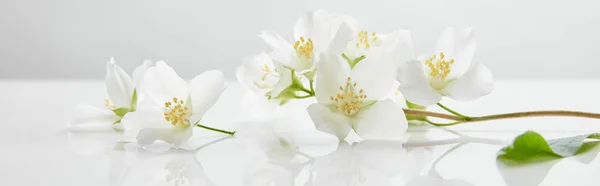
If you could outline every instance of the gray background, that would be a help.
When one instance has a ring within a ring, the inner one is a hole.
[[[325,1],[319,0],[302,1],[298,0],[226,0],[206,1],[172,0],[0,0],[0,78],[103,78],[105,63],[112,55],[119,64],[129,71],[146,59],[155,60],[165,60],[184,77],[189,78],[205,70],[214,69],[224,70],[228,77],[233,78],[235,67],[239,65],[243,57],[265,50],[267,46],[255,35],[263,29],[271,29],[290,37],[296,18],[305,11],[320,8],[334,13],[351,15],[367,30],[385,33],[398,28],[411,28],[418,52],[424,54],[430,52],[440,32],[447,26],[471,26],[475,28],[478,45],[475,58],[488,65],[497,78],[577,78],[600,77],[600,19],[599,2],[591,0],[549,1],[545,0],[411,0],[407,1],[389,0],[372,0],[368,1],[346,0]]]

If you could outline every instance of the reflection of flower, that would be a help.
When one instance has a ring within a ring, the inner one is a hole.
[[[200,164],[196,159],[194,153],[188,152],[172,152],[165,154],[151,154],[145,151],[138,151],[134,149],[130,149],[115,155],[111,170],[111,184],[116,185],[186,185],[209,186],[214,185],[204,173],[204,171]]]
[[[426,175],[422,176],[417,176],[413,178],[407,176],[408,181],[407,186],[428,186],[432,185],[441,186],[472,186],[474,185],[464,180],[458,179],[445,179],[437,172],[436,167],[439,162],[445,157],[449,154],[463,145],[465,144],[463,143],[456,145],[445,152],[436,159],[432,164],[430,169]]]
[[[170,144],[175,147],[178,147],[186,142],[192,135],[193,127],[214,104],[217,100],[222,92],[225,88],[225,84],[223,74],[219,71],[207,71],[195,77],[188,83],[176,74],[174,70],[164,62],[157,62],[156,67],[149,68],[143,81],[144,93],[153,103],[138,109],[136,112],[127,115],[121,120],[128,136],[135,135],[138,143],[142,146],[147,146],[152,144],[156,141],[162,141]]]
[[[311,170],[314,174],[313,180],[309,180],[309,184],[315,186],[350,185],[380,186],[391,185],[390,178],[400,173],[403,169],[406,162],[406,151],[402,148],[402,144],[398,142],[386,141],[371,141],[367,140],[356,144],[350,145],[342,141],[335,151],[325,156],[316,158],[313,165],[311,166]]]
[[[428,106],[439,102],[443,95],[456,100],[471,100],[489,94],[493,88],[493,80],[491,72],[483,64],[471,63],[475,49],[475,43],[473,34],[471,29],[460,30],[455,28],[448,28],[442,34],[437,45],[436,52],[431,56],[421,60],[414,59],[400,65],[397,77],[400,83],[401,90],[408,101],[422,105]]]
[[[235,135],[245,143],[248,150],[254,157],[248,168],[246,175],[244,179],[246,184],[251,186],[256,185],[288,186],[293,184],[296,177],[299,173],[307,159],[303,153],[299,152],[299,148],[294,139],[293,131],[283,129],[273,121],[269,122],[253,122],[247,123],[246,127],[239,129]]]

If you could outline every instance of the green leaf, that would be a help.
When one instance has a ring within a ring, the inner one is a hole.
[[[510,163],[524,163],[526,162],[544,160],[572,156],[585,150],[586,149],[581,147],[586,144],[585,139],[600,139],[600,133],[596,133],[576,136],[556,139],[546,141],[541,135],[533,131],[528,131],[516,137],[512,144],[506,147],[502,148],[498,154],[498,159]]]
[[[122,117],[129,112],[132,112],[132,110],[128,108],[118,108],[114,110],[113,111],[117,116]]]

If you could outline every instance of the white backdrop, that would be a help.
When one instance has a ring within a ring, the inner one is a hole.
[[[471,26],[475,28],[478,44],[475,59],[487,64],[496,77],[511,78],[577,78],[600,77],[600,23],[600,2],[592,0],[412,0],[407,1],[391,0],[337,0],[333,1],[315,0],[217,0],[211,1],[197,0],[0,0],[0,78],[100,78],[104,76],[105,62],[113,55],[118,63],[129,71],[145,59],[165,60],[187,79],[205,70],[216,69],[225,71],[226,75],[233,78],[235,68],[245,56],[255,54],[267,48],[256,35],[263,29],[271,29],[281,33],[291,33],[294,22],[303,11],[321,8],[334,13],[350,15],[356,18],[363,29],[385,33],[400,28],[411,29],[419,53],[429,53],[442,29],[447,26]]]

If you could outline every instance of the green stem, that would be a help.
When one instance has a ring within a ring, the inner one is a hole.
[[[296,96],[293,98],[300,99],[304,99],[313,97],[315,95],[306,95],[304,96]]]
[[[309,80],[310,88],[310,90],[314,96],[315,94],[315,92],[313,84],[314,80],[310,79],[312,80]]]
[[[300,90],[306,93],[311,96],[313,96],[314,95],[312,91],[307,89],[303,87],[301,88],[300,89]]]
[[[450,126],[458,124],[465,122],[463,121],[458,121],[447,123],[437,123],[432,121],[428,119],[425,119],[424,121],[435,126]]]
[[[439,126],[450,126],[463,123],[479,122],[483,121],[496,120],[509,119],[531,117],[578,117],[585,118],[600,119],[600,114],[594,113],[574,111],[558,110],[538,111],[518,112],[501,114],[487,115],[488,116],[471,117],[465,118],[460,116],[441,113],[412,109],[403,109],[405,114],[409,115],[418,116],[422,116],[440,118],[456,121],[456,122],[449,123],[445,124],[428,122],[434,125]]]
[[[235,131],[228,131],[215,128],[210,127],[196,123],[195,126],[203,128],[209,130],[222,133],[232,135],[236,134],[235,133]]]
[[[468,116],[466,116],[459,113],[451,109],[440,103],[437,103],[438,106],[447,111],[455,115],[463,118],[466,119],[471,118]]]

